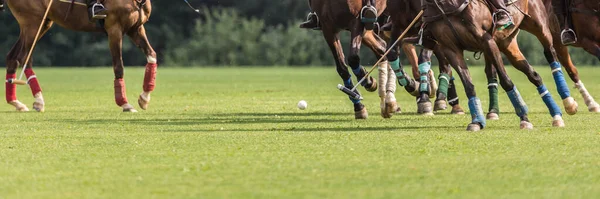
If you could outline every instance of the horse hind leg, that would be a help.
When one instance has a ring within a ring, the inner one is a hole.
[[[521,52],[518,46],[516,39],[513,39],[505,48],[501,48],[502,51],[507,57],[513,66],[522,72],[528,77],[529,81],[535,85],[543,101],[549,110],[551,116],[553,120],[552,125],[556,127],[564,127],[565,125],[563,120],[561,111],[559,107],[555,102],[551,94],[543,83],[542,79],[539,75],[527,61]]]
[[[579,91],[584,99],[589,111],[592,112],[600,112],[600,106],[594,99],[590,94],[583,83],[579,78],[578,72],[576,68],[571,61],[568,51],[565,46],[560,46],[561,48],[559,49],[557,44],[557,52],[561,61],[565,67],[571,78],[575,82],[575,86]],[[600,47],[597,43],[585,38],[582,38],[581,43],[584,50],[600,59]],[[561,49],[564,48],[565,50]]]
[[[138,104],[143,110],[147,110],[150,100],[151,92],[153,92],[155,88],[156,83],[155,83],[157,68],[158,66],[157,61],[157,57],[156,53],[148,40],[144,26],[140,26],[140,27],[127,33],[131,39],[144,53],[147,57],[147,63],[145,67],[145,73],[143,87],[143,91],[140,95],[138,99]]]

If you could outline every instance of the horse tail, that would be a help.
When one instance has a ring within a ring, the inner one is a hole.
[[[70,4],[66,13],[65,16],[64,20],[66,21],[68,19],[69,15],[71,12],[74,6],[75,2],[75,0],[71,0]]]

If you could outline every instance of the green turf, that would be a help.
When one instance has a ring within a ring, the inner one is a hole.
[[[36,69],[46,100],[46,113],[16,113],[9,104],[0,107],[3,116],[0,123],[0,198],[358,198],[446,198],[597,198],[600,194],[600,116],[588,112],[578,92],[573,89],[572,94],[580,104],[580,112],[574,116],[565,116],[566,129],[551,128],[551,119],[535,89],[522,74],[509,70],[530,108],[530,118],[536,128],[532,131],[519,131],[519,122],[504,91],[500,91],[501,121],[488,121],[488,128],[478,133],[465,132],[470,116],[449,115],[446,111],[430,118],[416,115],[415,99],[399,88],[397,96],[404,113],[386,121],[379,116],[377,93],[367,93],[365,101],[371,117],[365,121],[354,121],[351,103],[335,86],[341,82],[333,67],[323,68],[229,68],[159,69],[158,84],[149,110],[134,114],[124,113],[114,104],[112,70],[108,68],[94,69]],[[129,68],[126,72],[129,100],[136,104],[143,77],[143,68]],[[581,75],[591,93],[600,96],[600,81],[595,68],[581,68]],[[479,96],[487,107],[486,81],[482,68],[473,68],[472,72]],[[538,67],[555,98],[559,98],[547,67]],[[19,98],[31,108],[32,99],[28,87],[19,87]],[[306,100],[310,107],[304,111],[296,110],[298,100]],[[461,104],[466,108],[465,94],[460,88]]]

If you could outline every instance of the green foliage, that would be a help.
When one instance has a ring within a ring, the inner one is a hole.
[[[279,65],[333,65],[331,53],[320,32],[300,29],[297,26],[305,17],[309,10],[306,0],[254,0],[250,1],[228,0],[191,0],[192,5],[203,7],[201,16],[192,11],[180,0],[174,1],[153,1],[153,13],[150,22],[145,26],[150,40],[158,54],[162,66],[188,66]],[[35,52],[35,64],[41,66],[104,66],[112,63],[105,34],[79,33],[55,27],[41,40]],[[0,14],[1,25],[0,32],[4,39],[0,41],[0,55],[6,55],[19,36],[18,24],[8,10]],[[524,31],[519,37],[519,44],[524,54],[533,65],[547,65],[539,41]],[[125,65],[132,66],[142,65],[145,61],[145,57],[130,41],[124,42],[123,58]],[[599,63],[596,58],[578,48],[571,48],[573,60],[577,65],[595,65]],[[369,49],[364,47],[361,52],[363,65],[370,65],[376,61]],[[471,53],[466,53],[469,65],[482,65],[483,61],[474,60]],[[347,33],[343,33],[341,39],[345,46],[344,51],[348,51],[349,38]],[[0,59],[0,65],[5,65],[5,59]]]

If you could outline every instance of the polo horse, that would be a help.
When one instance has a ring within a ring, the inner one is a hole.
[[[126,95],[126,90],[124,78],[124,65],[122,59],[122,43],[124,35],[129,36],[134,43],[145,53],[147,60],[143,88],[143,92],[139,95],[138,104],[143,110],[147,109],[150,101],[150,94],[154,90],[157,65],[156,53],[148,41],[144,25],[149,19],[152,8],[150,0],[105,0],[104,4],[108,9],[106,19],[100,23],[91,22],[88,18],[88,10],[84,0],[0,0],[3,6],[4,1],[20,25],[20,33],[19,38],[8,54],[7,58],[6,91],[6,101],[15,107],[17,111],[29,111],[28,107],[19,101],[16,96],[17,88],[15,83],[17,68],[24,67],[25,74],[35,100],[33,108],[38,111],[44,111],[45,105],[40,85],[36,75],[33,70],[32,64],[22,65],[27,62],[31,63],[33,59],[26,60],[27,51],[32,48],[36,34],[40,31],[40,38],[55,24],[71,30],[82,32],[103,32],[108,36],[114,74],[114,82],[115,102],[125,112],[138,112],[128,101]],[[49,7],[47,18],[43,19],[47,9]]]
[[[555,51],[553,47],[553,39],[549,24],[550,19],[542,0],[521,0],[510,3],[509,10],[515,24],[514,28],[499,30],[493,23],[491,10],[489,4],[482,0],[462,0],[440,1],[433,0],[426,3],[424,20],[427,24],[425,30],[430,32],[442,48],[444,55],[461,78],[468,98],[472,120],[466,129],[470,131],[478,131],[485,127],[487,121],[482,112],[481,102],[477,96],[464,57],[464,50],[483,52],[486,62],[485,72],[490,86],[497,85],[495,76],[499,76],[499,83],[506,92],[520,120],[520,129],[532,129],[533,125],[528,118],[528,108],[515,85],[507,74],[500,53],[505,54],[513,66],[525,74],[531,83],[535,85],[552,118],[552,126],[563,127],[562,113],[539,75],[527,61],[518,47],[516,38],[521,28],[535,35],[540,41],[544,48],[544,53],[553,71],[558,90],[568,113],[575,113],[577,109],[577,104],[570,95]]]
[[[310,6],[319,19],[321,26],[323,35],[332,53],[336,66],[337,71],[343,82],[345,88],[352,89],[354,86],[350,73],[347,67],[348,64],[358,80],[362,79],[367,76],[367,71],[361,66],[359,52],[363,42],[374,52],[377,58],[381,58],[386,50],[386,42],[371,31],[365,31],[365,25],[361,21],[359,16],[362,8],[362,0],[309,0]],[[387,61],[383,61],[378,66],[379,77],[377,81],[373,78],[369,76],[361,84],[368,92],[374,92],[379,88],[380,105],[382,117],[389,118],[398,110],[395,96],[396,84],[396,78]],[[351,43],[350,54],[347,64],[340,40],[339,33],[343,30],[349,30],[351,34]],[[354,107],[355,119],[365,119],[369,116],[367,110],[361,100],[350,97]],[[386,6],[386,0],[377,0],[375,5],[380,15]]]
[[[571,0],[567,6],[571,14],[573,26],[577,34],[578,40],[573,46],[580,47],[590,54],[595,56],[600,60],[600,0]],[[558,42],[555,46],[560,59],[571,79],[583,97],[586,104],[590,112],[600,112],[600,107],[589,93],[588,91],[579,77],[579,73],[570,58],[567,46],[562,45]],[[560,35],[561,31],[557,21],[553,21],[554,26],[552,27],[555,42],[556,41],[560,41]],[[552,0],[545,0],[545,4],[549,13],[551,13],[556,9],[553,9]]]

